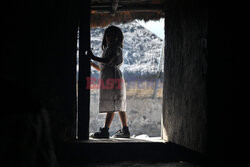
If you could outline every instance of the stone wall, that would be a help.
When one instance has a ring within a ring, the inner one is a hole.
[[[165,63],[164,67],[165,71],[163,103],[163,118],[164,122],[163,135],[164,139],[187,147],[200,152],[204,152],[206,144],[206,129],[207,123],[206,112],[206,82],[207,64],[206,60],[207,52],[206,48],[207,20],[207,5],[202,1],[190,0],[192,1],[178,0],[176,1],[168,1],[166,9],[166,16],[165,21],[166,29],[165,33],[166,33]]]

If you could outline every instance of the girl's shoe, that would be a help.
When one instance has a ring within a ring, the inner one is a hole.
[[[99,132],[97,132],[91,135],[90,137],[95,138],[109,138],[109,128],[104,128],[106,127],[102,128],[100,126],[100,128]]]
[[[112,137],[115,138],[130,138],[130,134],[129,129],[128,127],[123,127],[123,128],[117,131]]]

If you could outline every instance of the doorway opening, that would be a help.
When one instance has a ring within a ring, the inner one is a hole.
[[[107,1],[102,3],[99,1],[87,1],[86,5],[91,6],[87,10],[83,10],[81,16],[79,24],[79,40],[78,40],[80,49],[77,56],[77,70],[77,86],[78,98],[76,115],[76,138],[82,140],[89,140],[89,134],[98,130],[98,128],[103,126],[104,118],[94,124],[100,123],[98,127],[91,129],[92,102],[91,97],[92,90],[87,88],[87,79],[94,76],[91,71],[89,59],[84,53],[92,47],[92,51],[95,55],[100,57],[101,55],[95,53],[95,47],[101,48],[102,34],[99,38],[99,47],[98,44],[92,45],[90,41],[95,38],[91,37],[91,28],[96,27],[103,27],[98,30],[104,32],[104,27],[112,24],[118,25],[123,23],[128,24],[133,22],[137,19],[148,21],[149,20],[158,20],[165,17],[165,13],[164,9],[165,1],[161,0],[162,1],[145,1]],[[157,102],[149,102],[146,100],[162,98],[163,68],[160,68],[160,63],[163,66],[164,54],[165,45],[163,41],[164,37],[160,40],[162,44],[154,44],[150,45],[148,41],[156,41],[160,39],[153,33],[147,37],[145,31],[140,31],[126,39],[130,39],[126,47],[134,52],[123,51],[124,64],[122,68],[126,82],[127,91],[127,106],[131,106],[132,109],[127,108],[127,112],[129,109],[134,115],[128,117],[128,123],[131,130],[131,136],[137,136],[141,134],[147,136],[156,136],[161,138],[161,129],[163,129],[161,123],[162,103],[159,110],[155,107],[151,108],[148,115],[143,115],[143,111],[147,111],[150,107],[146,106],[153,106]],[[111,130],[111,134],[121,127],[119,119],[116,116],[111,126],[117,129]],[[157,113],[154,111],[158,111],[157,119],[153,121],[156,125],[148,131],[150,124],[149,118]],[[136,106],[140,97],[144,98],[140,108],[133,107],[132,102]],[[136,52],[144,49],[144,46],[152,50],[142,54]],[[137,35],[140,40],[143,36],[144,38],[143,42],[132,38]],[[130,32],[136,32],[135,26],[131,26]],[[158,56],[154,55],[158,47],[159,52]],[[142,132],[134,132],[140,129],[146,129]],[[95,117],[100,115],[97,110]],[[125,37],[127,32],[126,30],[123,32]],[[98,95],[94,95],[94,98],[98,99]],[[99,103],[93,106],[98,108]],[[138,26],[138,30],[144,26]],[[128,103],[130,97],[131,104]],[[126,54],[130,57],[125,58]],[[116,126],[115,119],[118,122]],[[95,93],[99,93],[98,89]],[[142,113],[138,111],[142,109]],[[133,123],[135,125],[132,130]],[[94,101],[99,102],[99,99]],[[143,63],[138,65],[139,62]],[[136,115],[140,114],[137,118]],[[163,26],[163,32],[165,27]]]
[[[205,58],[207,53],[199,39],[200,35],[196,32],[207,32],[206,25],[208,23],[201,20],[207,16],[199,15],[198,11],[202,13],[202,8],[198,8],[199,5],[195,6],[191,5],[181,13],[181,8],[174,2],[168,8],[168,22],[167,34],[168,44],[166,49],[166,44],[162,44],[167,52],[167,60],[162,64],[169,69],[164,69],[166,77],[164,79],[164,97],[163,113],[160,117],[164,126],[160,126],[162,132],[161,137],[165,140],[186,146],[193,149],[202,150],[206,140],[206,115],[207,111],[206,102],[206,85],[207,81],[206,75],[206,62]],[[83,82],[76,87],[83,89],[76,92],[83,98],[79,98],[78,109],[79,120],[76,124],[78,125],[79,132],[77,132],[79,139],[89,142],[89,132],[91,132],[90,123],[92,121],[90,115],[92,110],[88,103],[91,102],[90,91],[85,89],[86,77],[90,77],[90,72],[89,61],[84,54],[80,54],[80,72],[79,77]],[[152,4],[146,6],[142,4],[135,6],[133,3],[129,6],[121,5],[120,9],[124,13],[110,19],[110,4],[107,8],[102,4],[93,11],[94,5],[91,6],[91,20],[93,15],[96,15],[95,23],[100,24],[100,21],[104,22],[106,25],[115,20],[120,23],[131,21],[131,18],[138,19],[138,18],[148,20],[147,17],[151,17],[151,9]],[[93,26],[88,22],[90,11],[83,11],[82,20],[81,19],[82,28],[80,40],[80,51],[83,52],[90,48],[90,33],[89,28]],[[148,84],[144,82],[142,77],[137,77],[134,83],[128,83],[126,84],[136,90],[134,91],[137,96],[141,93],[145,93],[146,91],[137,90],[138,80],[140,87],[148,88]],[[154,7],[154,10],[159,11],[167,7],[161,4]],[[103,126],[104,119],[101,119],[98,127]],[[120,121],[117,126],[113,123],[111,127],[120,128]],[[134,120],[138,120],[134,117],[128,117],[128,121]],[[193,15],[184,15],[190,11]],[[134,66],[141,70],[143,66]],[[157,19],[165,16],[158,15]],[[131,55],[140,58],[137,54]],[[149,69],[153,67],[152,65],[145,69]],[[131,132],[132,136],[138,134]],[[189,42],[189,37],[194,42]],[[139,118],[147,118],[147,117],[140,116]],[[193,8],[198,9],[191,12]],[[131,122],[129,122],[129,126],[132,127]],[[95,48],[92,49],[95,55]],[[146,134],[145,131],[139,134]],[[142,126],[138,127],[145,130]],[[97,129],[91,129],[95,132]],[[132,13],[140,13],[135,15]],[[184,21],[188,18],[188,22]],[[99,116],[98,112],[95,116]],[[177,7],[177,12],[174,11]],[[132,1],[135,3],[139,1]],[[129,20],[127,16],[131,17]],[[191,24],[185,24],[190,22]],[[183,22],[184,24],[178,24]],[[125,59],[124,61],[130,61]],[[178,21],[177,23],[175,17]],[[146,44],[145,42],[142,46]]]
[[[161,140],[161,120],[163,92],[164,54],[165,40],[164,31],[164,19],[159,20],[146,22],[137,20],[128,23],[112,24],[122,29],[123,35],[124,35],[123,48],[123,64],[120,68],[123,73],[126,85],[126,92],[128,125],[130,129],[131,138],[142,139]],[[97,131],[99,127],[103,127],[105,120],[106,114],[99,114],[99,89],[90,89],[90,117],[89,132],[93,133]],[[102,53],[101,46],[104,32],[107,27],[97,27],[95,28],[91,28],[90,34],[91,38],[91,47],[95,56],[101,57]],[[111,136],[122,127],[120,121],[118,114],[115,114],[115,117],[112,123],[109,131]],[[99,78],[101,73],[91,67],[91,77]],[[158,28],[153,29],[156,24],[158,25]],[[156,31],[162,31],[159,33]]]

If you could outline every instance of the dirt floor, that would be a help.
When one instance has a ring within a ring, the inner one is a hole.
[[[157,163],[141,162],[131,162],[127,161],[129,162],[124,162],[106,163],[95,163],[80,165],[71,165],[73,164],[67,165],[63,165],[63,167],[202,167],[202,166],[185,162],[179,161],[181,162],[176,162],[160,163],[161,162]]]

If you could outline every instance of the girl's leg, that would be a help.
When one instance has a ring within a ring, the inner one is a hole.
[[[126,112],[120,111],[119,114],[121,122],[123,127],[127,127],[127,121]]]
[[[109,128],[111,124],[114,117],[114,112],[108,112],[106,116],[105,124],[103,128],[100,128],[100,131],[95,133],[91,135],[91,137],[96,138],[109,138]]]
[[[126,112],[119,112],[120,119],[122,124],[123,128],[116,132],[113,136],[113,138],[130,138],[130,134],[129,129],[127,123],[127,121]]]
[[[115,113],[113,112],[108,112],[106,116],[105,125],[104,127],[106,128],[110,128],[110,126],[114,117]]]

